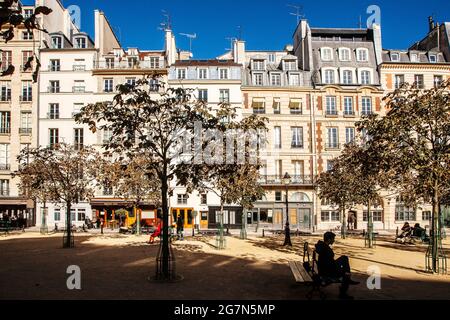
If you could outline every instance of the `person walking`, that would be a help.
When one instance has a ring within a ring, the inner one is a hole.
[[[104,232],[103,230],[104,228],[104,220],[102,217],[100,220],[101,233],[103,236]]]
[[[177,235],[179,240],[183,240],[184,238],[183,232],[184,230],[184,222],[181,216],[182,215],[179,215],[177,221]]]

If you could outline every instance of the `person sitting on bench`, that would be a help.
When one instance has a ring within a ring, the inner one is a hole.
[[[151,234],[149,241],[150,244],[153,244],[155,238],[160,236],[162,232],[162,223],[161,221],[158,225],[157,229]]]
[[[334,258],[334,253],[330,246],[334,243],[336,235],[331,232],[326,232],[324,235],[324,241],[319,241],[316,245],[316,251],[319,256],[317,260],[319,277],[336,279],[337,278],[342,278],[342,283],[340,287],[339,299],[354,299],[350,296],[347,293],[349,285],[357,285],[359,282],[351,280],[351,272],[348,256],[342,256],[336,260]]]
[[[401,230],[403,232],[397,237],[396,241],[399,240],[401,241],[399,242],[405,243],[408,238],[411,238],[413,230],[409,224],[409,222],[405,222]]]

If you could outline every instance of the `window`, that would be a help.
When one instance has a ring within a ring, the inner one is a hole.
[[[53,36],[51,39],[51,47],[54,49],[61,49],[63,48],[63,44],[62,37],[60,36]]]
[[[431,211],[423,211],[422,214],[422,221],[431,221],[432,215]]]
[[[275,63],[276,61],[276,55],[272,53],[273,54],[269,54],[268,57],[268,59],[270,63]]]
[[[198,99],[201,101],[206,102],[208,102],[208,90],[206,89],[199,89],[199,95]]]
[[[49,129],[49,146],[52,147],[53,147],[59,143],[59,129]]]
[[[282,160],[275,160],[275,173],[279,180],[280,179],[282,178],[284,174],[283,171]]]
[[[335,74],[334,70],[325,70],[324,73],[324,83],[329,84],[331,84],[335,83]]]
[[[22,90],[21,101],[26,102],[31,102],[32,100],[32,81],[22,81]]]
[[[7,102],[7,101],[11,101],[11,85],[10,81],[1,81],[0,84],[0,101]]]
[[[220,89],[219,94],[219,99],[220,103],[230,103],[230,93],[229,89]]]
[[[298,69],[297,66],[297,61],[293,60],[285,60],[284,63],[284,70],[287,71],[296,71]]]
[[[435,75],[434,78],[434,87],[437,88],[441,86],[443,82],[443,76],[441,75]]]
[[[339,222],[340,220],[340,215],[338,211],[321,211],[321,221],[324,222]]]
[[[71,209],[71,219],[70,217],[71,221],[76,221],[76,211],[75,209]]]
[[[256,86],[262,86],[263,84],[263,74],[261,73],[257,73],[253,74],[253,84]]]
[[[4,71],[8,69],[8,68],[12,63],[12,51],[1,51],[0,54],[0,59],[1,71]]]
[[[337,115],[336,98],[335,96],[327,96],[326,99],[326,115]]]
[[[254,115],[255,114],[265,114],[265,102],[263,101],[254,101],[252,105]]]
[[[354,141],[355,135],[355,129],[352,127],[347,127],[346,130],[346,144],[352,143]]]
[[[228,74],[228,69],[219,69],[219,79],[223,80],[228,79],[229,75]]]
[[[281,127],[277,126],[275,127],[274,128],[274,147],[277,149],[281,149]]]
[[[405,80],[405,76],[403,75],[395,75],[395,89],[398,89],[404,84]]]
[[[362,115],[368,115],[372,114],[372,101],[371,97],[363,97],[362,100],[362,112],[361,110]]]
[[[294,86],[300,86],[300,75],[298,74],[290,74],[289,77],[289,85]]]
[[[349,61],[351,60],[350,53],[351,52],[350,49],[346,48],[341,48],[339,51],[340,60],[343,61]]]
[[[371,213],[373,222],[382,222],[383,220],[383,211],[375,210],[371,210]],[[366,210],[364,211],[363,212],[363,220],[364,222],[368,222],[368,211]]]
[[[23,51],[22,54],[22,63],[21,70],[24,71],[25,71],[25,66],[28,62],[28,61],[32,56],[33,58],[33,52],[31,51]],[[31,71],[31,67],[30,69],[27,69],[27,71]]]
[[[74,103],[73,106],[73,111],[72,116],[74,116],[79,113],[80,113],[82,108],[84,107],[84,104],[82,103]]]
[[[54,209],[54,221],[57,222],[61,221],[61,214],[60,209]]]
[[[85,221],[86,217],[86,210],[84,209],[78,209],[77,211],[78,221]]]
[[[110,129],[104,129],[103,134],[103,144],[108,144],[111,140],[113,133],[114,132]]]
[[[275,98],[273,104],[274,114],[280,114],[281,112],[281,102],[279,98]]]
[[[113,187],[111,186],[104,186],[103,189],[103,195],[106,196],[112,196],[114,194]]]
[[[302,114],[302,107],[301,100],[299,99],[291,99],[289,105],[291,115],[292,114]]]
[[[21,112],[21,125],[20,130],[19,130],[21,134],[31,134],[32,126],[32,113],[27,111],[28,112]]]
[[[136,68],[134,67],[138,66],[138,61],[137,57],[129,57],[128,60],[128,67],[131,68]]]
[[[50,71],[54,72],[61,71],[61,67],[60,60],[58,59],[54,59],[50,60]]]
[[[187,194],[178,194],[177,197],[177,201],[178,205],[185,205],[187,204],[188,196]]]
[[[330,128],[327,128],[327,148],[332,149],[336,149],[339,147],[338,140],[338,128],[334,127]]]
[[[418,55],[414,53],[415,54],[411,54],[411,62],[418,62],[419,61],[418,56]]]
[[[59,104],[55,103],[53,103],[49,105],[49,119],[59,119]]]
[[[352,75],[352,71],[350,70],[344,70],[343,73],[343,78],[342,80],[343,84],[352,84],[353,82]]]
[[[60,91],[60,82],[56,80],[57,81],[50,81],[49,92],[52,93],[59,93]]]
[[[85,59],[75,59],[73,67],[74,72],[75,71],[85,71],[86,69]]]
[[[104,79],[104,92],[113,92],[114,88],[113,81],[113,79]]]
[[[75,48],[86,48],[87,46],[87,42],[86,37],[76,37],[75,40]]]
[[[177,79],[186,79],[186,69],[177,69]]]
[[[150,82],[150,91],[154,92],[158,92],[160,88],[159,80],[155,79],[151,79]]]
[[[207,194],[201,194],[200,197],[200,204],[203,205],[207,205]]]
[[[74,146],[75,150],[79,150],[83,149],[84,141],[84,132],[82,128],[75,128],[74,131]]]
[[[344,97],[344,115],[345,115],[349,116],[354,115],[353,104],[353,97]]]
[[[32,9],[24,9],[23,17],[26,19],[30,18],[34,12],[34,10]]]
[[[133,86],[133,88],[136,84],[136,78],[127,78],[126,81],[129,86]]]
[[[281,74],[271,74],[271,86],[281,86]]]
[[[33,32],[24,31],[23,33],[22,31],[22,40],[33,40]]]
[[[206,79],[208,78],[207,73],[208,73],[208,69],[198,69],[198,78],[201,79]]]
[[[365,71],[361,71],[361,84],[366,85],[372,84],[371,83],[371,72],[369,71],[363,70]]]
[[[263,60],[253,60],[253,68],[251,69],[256,70],[262,71],[265,70],[265,61]]]
[[[437,63],[437,55],[429,55],[429,59],[430,63]]]
[[[422,75],[416,75],[414,76],[415,82],[415,84],[416,88],[420,89],[424,89],[424,76]]]
[[[1,179],[0,182],[0,195],[3,196],[9,196],[9,180],[3,179]]]
[[[395,214],[395,220],[398,221],[415,221],[416,219],[416,213],[414,208],[408,207],[401,200],[401,198],[398,198],[396,203]]]
[[[276,191],[275,194],[275,200],[276,202],[280,202],[284,201],[282,199],[282,192],[280,191]]]
[[[10,168],[10,146],[11,145],[2,143],[1,145],[0,143],[0,170],[9,170]]]
[[[329,61],[333,60],[333,52],[331,48],[322,48],[321,51],[321,57],[323,61]]]
[[[368,50],[366,49],[357,49],[357,60],[360,62],[367,62],[368,60]]]
[[[105,60],[106,68],[110,69],[114,69],[115,65],[115,63],[114,58],[106,58]]]
[[[303,128],[301,127],[293,127],[291,128],[292,134],[292,138],[291,147],[294,148],[303,148]]]
[[[0,134],[10,134],[11,132],[11,113],[8,111],[1,111],[0,114]]]
[[[158,57],[150,57],[150,68],[155,69],[159,69],[160,67],[160,58]]]
[[[85,92],[85,84],[84,80],[75,80],[74,83],[73,92],[76,93],[81,93]]]

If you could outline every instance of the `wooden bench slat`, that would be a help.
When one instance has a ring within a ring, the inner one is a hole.
[[[311,277],[308,273],[304,268],[303,265],[297,262],[295,262],[298,266],[298,270],[299,270],[305,282],[313,282],[312,278]]]
[[[305,282],[295,262],[290,260],[289,265],[296,281],[297,282]]]

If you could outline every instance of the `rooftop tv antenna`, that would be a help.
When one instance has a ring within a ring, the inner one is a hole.
[[[172,28],[171,16],[170,15],[166,10],[161,10],[163,16],[165,20],[161,23],[160,22],[160,27],[158,27],[159,30],[163,30],[163,31],[167,30],[171,30]]]
[[[178,33],[181,35],[186,36],[189,40],[190,45],[189,50],[190,53],[192,53],[192,40],[196,39],[197,37],[196,33],[192,34],[182,33]]]
[[[235,38],[236,37],[226,37],[225,39],[230,41],[230,48],[225,48],[226,51],[233,51],[233,42],[239,39]]]
[[[291,12],[290,11],[290,15],[296,16],[297,20],[297,26],[299,23],[301,18],[305,18],[305,15],[301,13],[303,10],[303,6],[301,5],[296,5],[288,4],[287,6],[293,8],[295,11],[295,13]]]
[[[242,40],[242,36],[243,30],[242,26],[237,26],[238,36],[237,40],[240,40],[238,41]]]
[[[360,29],[362,29],[362,24],[363,26],[362,21],[362,16],[361,15],[359,16],[358,27]]]

